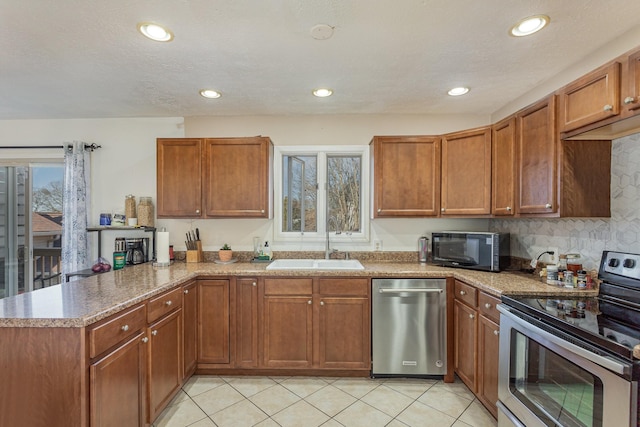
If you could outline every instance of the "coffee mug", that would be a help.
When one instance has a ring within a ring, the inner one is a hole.
[[[136,218],[128,218],[127,221],[129,226],[137,226],[138,222],[138,219]]]

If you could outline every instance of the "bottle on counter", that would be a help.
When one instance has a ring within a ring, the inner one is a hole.
[[[264,254],[262,255],[268,256],[269,261],[271,258],[272,260],[272,252],[270,246],[269,248],[269,243],[270,242],[266,241],[265,242],[262,253]]]
[[[558,266],[556,265],[548,265],[546,266],[547,278],[547,284],[549,285],[558,286]]]

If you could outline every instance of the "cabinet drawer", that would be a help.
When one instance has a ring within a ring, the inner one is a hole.
[[[177,288],[152,299],[148,303],[148,311],[147,320],[149,323],[153,322],[168,313],[177,308],[181,307],[182,303],[182,288]]]
[[[479,311],[483,315],[497,323],[499,323],[499,313],[496,307],[500,302],[499,298],[494,297],[483,292],[480,292],[478,298]]]
[[[123,312],[108,320],[90,329],[89,332],[90,358],[94,358],[123,340],[131,336],[138,331],[146,326],[146,305],[140,305]]]
[[[334,295],[339,296],[343,295],[354,296],[368,296],[369,292],[369,280],[366,278],[324,278],[319,280],[319,292],[323,295]]]
[[[455,282],[455,298],[474,308],[477,306],[477,296],[478,292],[476,288],[472,286],[457,280]]]
[[[265,279],[265,295],[311,295],[313,291],[313,283],[312,279],[292,278],[279,278],[275,279]]]

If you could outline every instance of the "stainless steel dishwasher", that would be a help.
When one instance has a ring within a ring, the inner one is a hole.
[[[372,279],[372,376],[415,376],[420,377],[443,376],[446,372],[446,279]]]

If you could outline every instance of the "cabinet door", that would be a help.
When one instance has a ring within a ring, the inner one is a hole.
[[[195,281],[182,286],[183,296],[183,381],[191,376],[195,370],[197,362],[197,328],[198,324],[197,311],[197,282]]]
[[[198,280],[198,363],[228,364],[230,360],[229,342],[230,338],[229,307],[229,280]]]
[[[197,218],[202,216],[202,190],[201,186],[202,176],[202,141],[198,139],[157,139],[157,218],[173,218],[178,217]]]
[[[477,389],[477,370],[476,366],[477,358],[477,311],[457,300],[454,300],[454,341],[455,345],[454,356],[454,369],[463,382],[475,393]]]
[[[263,366],[268,367],[306,368],[312,367],[312,340],[313,336],[312,321],[312,296],[265,296],[263,314]]]
[[[241,367],[258,367],[258,282],[257,278],[238,278],[236,281],[236,291],[237,295],[236,302],[236,317],[237,321],[236,328],[236,366]]]
[[[439,212],[440,196],[440,139],[436,137],[409,136],[402,136],[390,137],[374,137],[372,142],[374,183],[373,194],[373,218],[396,217],[416,217],[437,216]]]
[[[272,145],[270,139],[265,137],[246,138],[205,139],[204,154],[205,158],[204,191],[206,204],[205,213],[207,217],[244,217],[269,218],[271,201],[270,168]]]
[[[477,395],[479,400],[487,407],[494,417],[497,417],[497,410],[496,403],[498,400],[498,369],[499,363],[498,359],[499,345],[499,326],[495,322],[484,316],[480,316],[478,336],[478,391]]]
[[[143,340],[144,333],[140,332],[118,348],[90,366],[90,425],[95,427],[112,426],[144,426],[146,415],[145,410],[146,394],[145,381],[147,345]]]
[[[640,109],[640,51],[639,51],[629,56],[628,65],[628,84],[624,88],[629,92],[623,92],[624,100],[623,98],[623,103],[628,110],[636,110]]]
[[[598,69],[584,76],[565,87],[560,94],[561,118],[561,131],[565,132],[620,114],[620,76],[621,66],[618,61]]]
[[[516,173],[516,121],[515,117],[511,117],[494,125],[492,133],[492,214],[498,216],[513,216],[515,213],[515,203],[517,176]]]
[[[557,193],[558,184],[557,177],[557,145],[555,96],[553,95],[523,110],[516,115],[518,136],[517,142],[519,186],[518,211],[522,214],[550,214],[558,212]]]
[[[485,127],[476,129],[448,134],[443,137],[442,142],[441,215],[484,215],[490,213],[491,203],[491,127]]]
[[[321,297],[319,304],[319,360],[320,368],[345,369],[370,369],[370,332],[369,299],[357,297]]]
[[[149,326],[149,358],[148,369],[149,423],[153,421],[180,388],[183,376],[182,355],[182,309],[177,309],[155,323]]]

